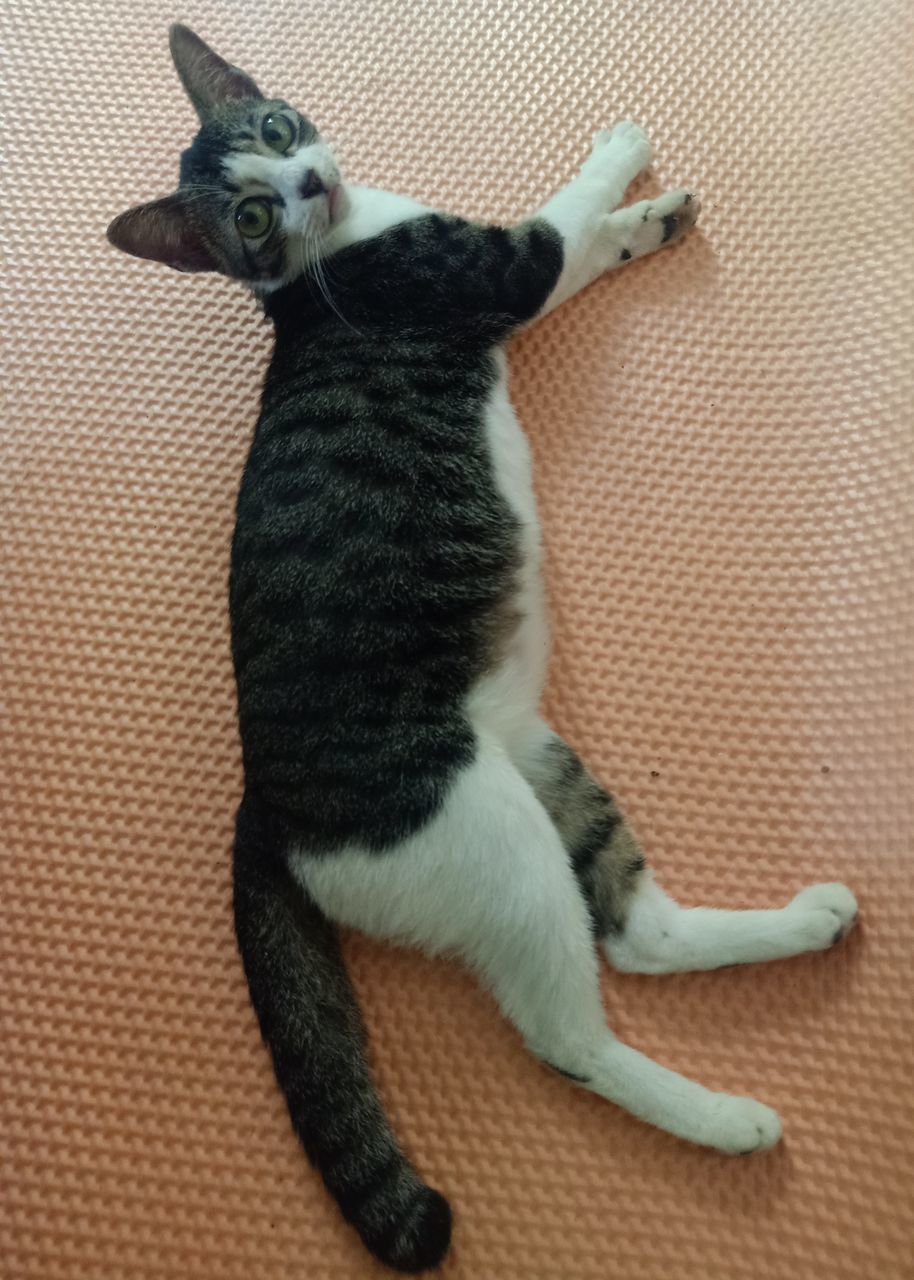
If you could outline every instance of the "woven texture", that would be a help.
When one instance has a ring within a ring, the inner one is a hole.
[[[457,1209],[450,1279],[901,1280],[914,1274],[914,1090],[911,1083],[914,754],[914,259],[911,244],[914,11],[907,0],[700,0],[675,6],[638,0],[385,0],[244,4],[199,0],[187,15],[154,0],[9,0],[2,6],[5,282],[2,589],[3,775],[0,1273],[11,1280],[380,1276],[323,1192],[293,1139],[251,1011],[232,937],[228,848],[240,778],[224,591],[233,506],[269,335],[242,292],[217,278],[187,278],[117,255],[102,238],[110,216],[170,188],[194,119],[167,58],[166,23],[181,16],[267,88],[284,93],[321,123],[353,179],[388,186],[465,214],[507,219],[535,206],[574,170],[594,129],[630,115],[648,128],[659,159],[647,187],[693,184],[705,201],[699,234],[598,284],[513,345],[514,394],[534,448],[556,633],[548,712],[622,800],[666,886],[687,902],[777,905],[810,880],[845,878],[862,900],[862,927],[836,952],[750,969],[662,979],[605,977],[612,1025],[633,1044],[711,1086],[758,1095],[784,1114],[786,1142],[770,1154],[735,1163],[656,1133],[534,1064],[489,1001],[459,969],[350,937],[345,944],[372,1034],[374,1063],[395,1124],[423,1170]]]

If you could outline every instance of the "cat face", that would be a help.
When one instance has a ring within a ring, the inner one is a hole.
[[[177,71],[200,117],[201,127],[190,147],[182,154],[178,189],[170,196],[127,210],[110,224],[107,238],[125,252],[161,261],[182,271],[217,271],[267,291],[298,276],[319,257],[323,238],[342,213],[344,202],[338,166],[312,123],[281,99],[265,99],[249,76],[225,62],[189,29],[175,25],[169,37]]]

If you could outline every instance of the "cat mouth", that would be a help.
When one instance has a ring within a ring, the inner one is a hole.
[[[334,223],[339,207],[342,190],[341,185],[338,183],[328,188],[327,193],[327,198],[328,220],[331,225]]]

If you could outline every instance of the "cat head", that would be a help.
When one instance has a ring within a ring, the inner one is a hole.
[[[324,237],[343,212],[345,199],[336,162],[312,123],[283,100],[263,97],[252,78],[222,59],[188,28],[177,24],[170,30],[170,46],[176,68],[202,124],[190,147],[181,156],[178,189],[164,198],[130,208],[113,220],[106,232],[111,243],[129,254],[160,261],[183,272],[216,271],[266,291],[275,288],[301,274],[319,256]]]

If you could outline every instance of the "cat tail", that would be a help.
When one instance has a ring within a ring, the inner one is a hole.
[[[234,853],[234,914],[239,947],[262,1034],[271,1050],[277,1079],[287,1099],[293,1127],[347,1221],[355,1227],[368,1249],[383,1263],[403,1272],[416,1273],[438,1265],[448,1251],[451,1229],[451,1209],[442,1195],[425,1185],[400,1148],[390,1128],[365,1060],[365,1031],[333,927],[290,874],[278,844],[256,806],[246,796],[238,812]]]

